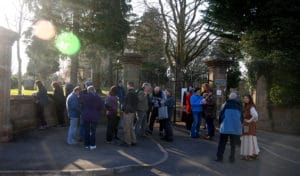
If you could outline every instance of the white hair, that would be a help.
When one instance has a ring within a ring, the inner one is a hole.
[[[237,98],[237,93],[235,92],[231,92],[229,96],[229,99],[232,100]]]

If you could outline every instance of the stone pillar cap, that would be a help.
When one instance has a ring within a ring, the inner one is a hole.
[[[15,32],[0,26],[0,43],[10,43],[12,46],[12,43],[18,39],[19,39],[19,35]]]

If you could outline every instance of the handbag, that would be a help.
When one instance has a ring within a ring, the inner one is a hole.
[[[243,129],[244,133],[249,133],[249,126],[245,125],[244,124]]]
[[[158,110],[158,119],[161,120],[169,118],[168,117],[168,111],[167,106],[161,106],[163,107],[159,107]]]

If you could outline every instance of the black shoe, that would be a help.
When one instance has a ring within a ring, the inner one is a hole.
[[[120,140],[120,138],[116,137],[115,138],[116,140]]]
[[[136,146],[138,144],[136,143],[131,143],[131,146]]]
[[[235,158],[231,158],[230,156],[229,161],[230,163],[234,163],[235,162]]]
[[[219,162],[223,162],[223,159],[219,158],[218,158],[213,161]]]

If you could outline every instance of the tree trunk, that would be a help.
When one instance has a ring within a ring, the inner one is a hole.
[[[92,65],[93,72],[92,81],[94,86],[98,93],[99,92],[100,94],[101,82],[101,59],[95,59],[95,60]]]
[[[73,85],[77,85],[78,79],[78,71],[79,61],[79,57],[77,53],[76,55],[72,56],[71,57],[71,67],[70,76],[70,80]],[[79,33],[79,15],[81,14],[78,14],[79,12],[75,10],[73,13],[74,13],[73,20],[73,32],[78,35]]]
[[[111,53],[109,52],[108,51],[108,55],[107,59],[109,59],[109,67],[108,65],[109,69],[108,67],[109,71],[109,84],[111,87],[114,83],[112,82],[114,82],[113,73],[113,57]]]
[[[20,54],[20,40],[21,39],[17,40],[17,51],[18,67],[18,95],[22,95],[22,60]]]

